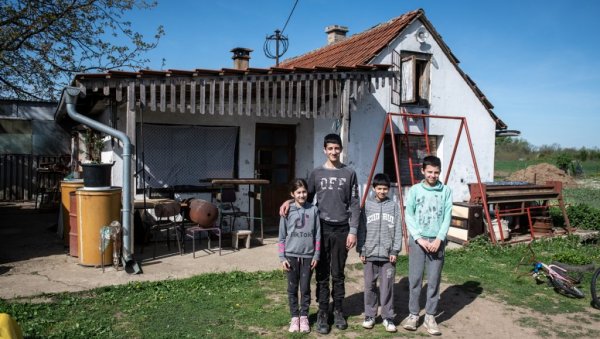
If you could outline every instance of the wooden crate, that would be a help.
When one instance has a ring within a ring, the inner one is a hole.
[[[478,204],[461,202],[458,202],[453,204],[451,225],[449,229],[447,239],[455,243],[463,244],[475,237],[484,233],[483,218],[483,210],[482,205]]]

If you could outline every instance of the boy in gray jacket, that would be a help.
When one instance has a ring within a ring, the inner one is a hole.
[[[381,303],[381,314],[386,332],[396,332],[396,327],[394,323],[395,314],[393,306],[393,287],[395,276],[395,263],[402,246],[402,232],[399,207],[397,203],[388,198],[390,179],[386,174],[380,173],[375,175],[372,184],[375,197],[367,200],[362,212],[358,232],[358,249],[361,261],[365,264],[364,269],[364,297],[365,319],[362,326],[368,329],[373,328],[377,314],[377,308]],[[379,290],[377,286],[377,280],[379,280]]]

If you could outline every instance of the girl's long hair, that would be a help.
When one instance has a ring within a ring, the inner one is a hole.
[[[308,186],[306,181],[304,179],[300,178],[295,178],[297,179],[292,180],[289,185],[289,192],[291,193],[295,192],[298,188],[303,187],[307,190],[308,190]]]

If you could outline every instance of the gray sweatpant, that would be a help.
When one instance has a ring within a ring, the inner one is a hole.
[[[428,253],[419,245],[415,241],[411,236],[409,239],[409,312],[417,316],[420,312],[419,298],[421,291],[425,266],[427,266],[427,296],[425,310],[428,315],[436,315],[439,296],[439,288],[445,253],[445,241],[442,241],[441,245],[436,253]],[[432,243],[436,238],[423,238]]]
[[[364,267],[364,284],[365,282],[364,299],[365,317],[376,317],[379,304],[381,305],[381,315],[383,319],[395,319],[395,314],[393,304],[393,286],[395,278],[395,265],[388,261],[367,261]],[[379,288],[376,286],[379,279]]]

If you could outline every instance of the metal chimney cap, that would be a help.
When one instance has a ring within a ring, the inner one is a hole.
[[[235,54],[249,55],[253,50],[248,48],[238,47],[234,48],[229,52],[231,52]]]
[[[346,34],[349,30],[347,26],[335,25],[329,25],[331,26],[326,26],[325,31],[325,33],[338,32]]]

